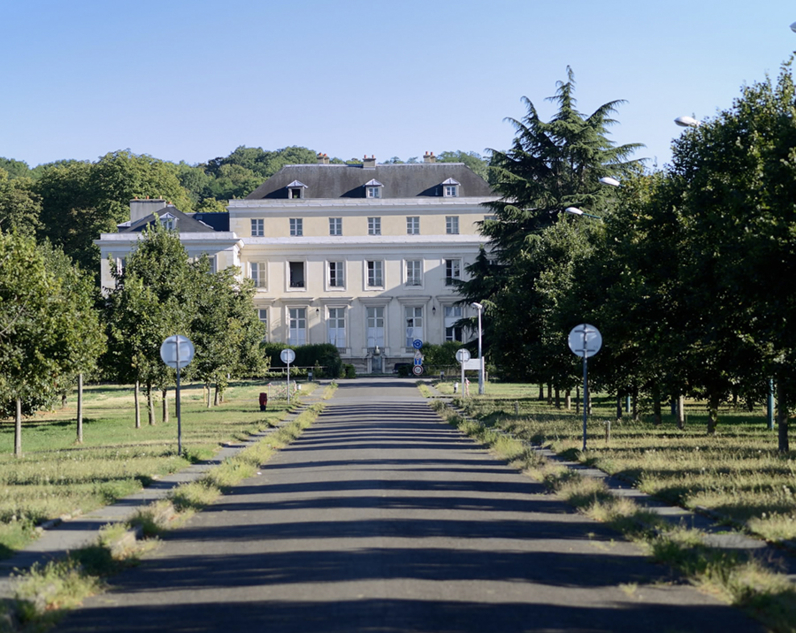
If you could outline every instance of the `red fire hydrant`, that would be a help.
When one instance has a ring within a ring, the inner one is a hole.
[[[259,397],[260,411],[266,411],[268,399],[268,394],[265,392],[260,392]]]

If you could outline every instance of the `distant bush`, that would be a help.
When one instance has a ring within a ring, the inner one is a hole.
[[[356,372],[355,367],[351,364],[344,364],[343,366],[345,378],[356,378]]]
[[[296,355],[295,361],[291,363],[291,367],[314,367],[318,365],[323,367],[324,376],[328,378],[336,378],[342,376],[342,361],[336,346],[329,344],[314,344],[299,346],[290,346],[284,343],[265,343],[263,349],[265,356],[270,358],[272,369],[285,368],[286,364],[280,359],[280,354],[283,349],[290,348],[294,350]]]

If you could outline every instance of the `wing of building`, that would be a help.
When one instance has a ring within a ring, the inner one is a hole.
[[[299,345],[310,343],[335,343],[344,361],[353,364],[360,373],[392,372],[397,363],[412,363],[415,340],[436,344],[461,339],[464,333],[453,325],[471,309],[458,306],[454,280],[466,278],[465,267],[474,261],[484,240],[477,225],[490,215],[483,203],[497,199],[485,181],[462,163],[437,163],[429,153],[421,164],[378,165],[373,157],[365,159],[362,165],[334,165],[323,154],[316,165],[287,165],[244,199],[229,201],[228,225],[224,214],[183,214],[159,200],[132,201],[130,222],[119,226],[119,233],[101,235],[103,286],[112,286],[111,259],[118,263],[133,249],[144,225],[157,220],[178,231],[190,257],[207,254],[218,269],[238,265],[243,275],[252,279],[257,290],[253,306],[267,326],[269,340]]]

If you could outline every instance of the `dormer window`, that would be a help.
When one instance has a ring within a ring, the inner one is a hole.
[[[449,178],[442,183],[443,195],[445,197],[456,197],[459,195],[459,191],[460,183],[452,178]]]
[[[291,199],[303,199],[305,196],[305,191],[308,187],[303,183],[297,180],[295,180],[288,185],[287,184],[288,198]]]
[[[168,230],[174,230],[176,225],[176,217],[169,213],[164,213],[160,218],[160,223],[163,229]]]
[[[373,178],[365,184],[366,194],[366,198],[372,198],[376,199],[382,197],[382,192],[383,184]]]

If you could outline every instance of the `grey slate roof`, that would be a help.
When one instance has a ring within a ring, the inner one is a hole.
[[[419,164],[377,165],[373,168],[365,168],[360,165],[332,165],[326,164],[285,166],[245,198],[249,200],[266,199],[288,199],[288,185],[296,180],[306,184],[304,199],[366,198],[365,186],[372,178],[383,184],[382,198],[412,198],[420,196],[439,197],[443,196],[442,183],[451,177],[461,183],[459,197],[485,197],[494,195],[486,182],[463,163],[417,163]]]
[[[176,219],[175,229],[179,233],[213,232],[221,229],[217,229],[212,226],[178,210],[175,206],[169,205],[139,220],[127,227],[118,229],[120,233],[137,232],[143,231],[145,227],[160,219],[163,215],[170,214]],[[220,215],[228,215],[226,214],[217,214]]]

